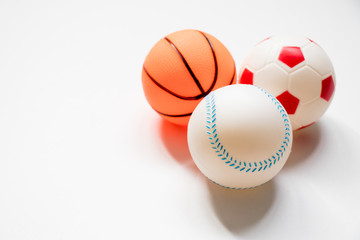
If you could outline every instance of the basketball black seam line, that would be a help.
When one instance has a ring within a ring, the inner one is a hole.
[[[208,43],[213,56],[215,67],[215,69],[214,78],[210,87],[204,94],[205,95],[209,94],[215,86],[217,81],[218,75],[218,67],[217,58],[215,52],[215,51],[211,42],[205,34],[204,32],[198,31],[204,37]]]
[[[176,46],[169,38],[165,37],[164,38],[175,50],[180,57],[182,61],[187,69],[189,73],[192,77],[197,86],[201,92],[202,95],[206,94],[205,93],[205,92],[199,81],[192,70],[185,58],[180,51]]]
[[[167,114],[160,112],[157,110],[153,108],[157,113],[168,117],[185,117],[190,116],[192,115],[192,111],[191,113],[179,114]]]
[[[192,111],[191,113],[179,114],[166,114],[159,111],[152,107],[154,111],[155,111],[160,114],[168,117],[183,117],[190,116],[192,115]],[[236,75],[236,68],[234,63],[234,72],[232,76],[229,84],[227,85],[231,85],[233,82]]]
[[[192,97],[187,97],[179,95],[166,88],[156,81],[149,73],[145,67],[144,65],[143,68],[143,69],[147,76],[159,87],[166,92],[180,99],[187,100],[196,100],[200,99],[208,94],[209,93],[203,94],[202,94]],[[229,84],[227,85],[231,85],[233,83],[236,72],[235,62],[234,64],[234,69],[232,77]]]
[[[182,95],[177,94],[166,88],[156,81],[150,74],[145,67],[144,65],[143,68],[143,69],[146,74],[152,81],[154,83],[160,88],[166,92],[178,98],[185,100],[197,100],[202,98],[203,96],[204,98],[204,94],[202,94],[192,97],[180,96]]]

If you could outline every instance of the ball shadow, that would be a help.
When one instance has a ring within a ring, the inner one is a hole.
[[[274,203],[276,191],[273,180],[271,180],[265,184],[254,189],[242,190],[229,190],[215,184],[208,180],[208,188],[210,193],[212,205],[219,220],[223,225],[226,228],[235,235],[249,230],[257,224],[266,214]]]
[[[165,147],[172,157],[176,161],[180,164],[194,171],[199,172],[195,164],[192,159],[188,146],[187,139],[187,127],[173,124],[167,121],[162,119],[160,123],[160,136],[163,143]]]
[[[318,122],[308,127],[294,132],[293,137],[293,141],[292,150],[290,155],[283,169],[285,171],[295,167],[300,164],[308,160],[310,156],[318,146],[321,139],[321,124]]]

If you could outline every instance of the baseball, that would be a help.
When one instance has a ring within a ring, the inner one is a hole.
[[[212,92],[203,99],[195,109],[190,119],[188,127],[188,144],[191,155],[196,165],[205,176],[215,183],[224,187],[234,189],[243,189],[252,188],[264,184],[275,176],[281,169],[285,163],[290,153],[292,144],[292,130],[289,118],[281,103],[272,95],[261,88],[251,85],[238,84],[223,87]]]

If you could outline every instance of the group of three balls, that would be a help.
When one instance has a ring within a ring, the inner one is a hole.
[[[145,59],[142,72],[142,80],[145,96],[151,106],[160,116],[176,124],[188,126],[188,143],[191,155],[195,163],[202,173],[212,181],[227,188],[244,189],[258,186],[270,180],[281,170],[291,151],[293,131],[309,126],[318,120],[324,113],[332,100],[335,87],[335,77],[332,65],[324,50],[317,44],[306,37],[276,36],[268,38],[257,44],[241,64],[238,82],[235,63],[229,51],[219,40],[209,34],[195,30],[183,30],[168,35],[155,44]]]

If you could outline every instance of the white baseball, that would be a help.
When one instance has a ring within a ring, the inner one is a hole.
[[[281,169],[285,163],[290,153],[292,144],[292,129],[288,115],[279,101],[263,89],[250,85],[243,85],[238,84],[224,87],[214,91],[204,98],[195,109],[190,119],[188,127],[188,143],[191,155],[195,163],[202,173],[212,181],[226,188],[241,189],[251,188],[264,184],[275,176]]]

